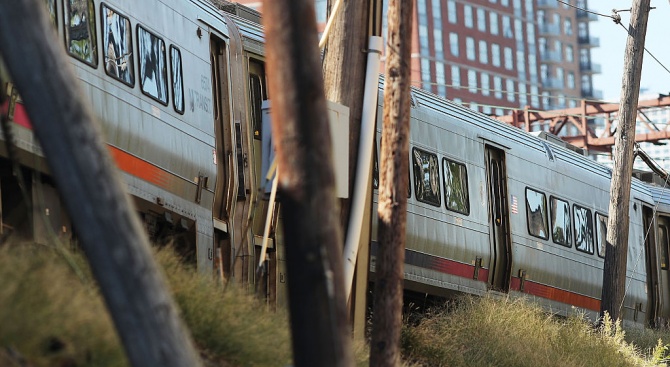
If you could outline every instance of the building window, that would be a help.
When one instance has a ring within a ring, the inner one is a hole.
[[[484,64],[488,64],[488,50],[486,42],[487,41],[481,40],[479,42],[479,59],[480,63]]]
[[[472,60],[474,61],[476,59],[475,54],[475,43],[473,38],[471,37],[466,37],[466,57],[468,60]]]
[[[468,70],[467,74],[468,76],[468,89],[470,93],[477,93],[477,78],[476,71],[474,70]]]
[[[568,62],[573,62],[574,60],[574,49],[572,45],[567,45],[565,48],[565,60]]]
[[[455,89],[459,89],[461,85],[460,70],[461,69],[457,66],[452,65],[451,68],[452,85]]]
[[[452,55],[458,58],[459,54],[458,34],[453,32],[449,34],[450,50]]]
[[[593,229],[593,218],[590,210],[577,205],[573,205],[573,215],[574,231],[575,245],[577,250],[591,254],[595,253],[594,252]]]
[[[445,88],[446,82],[444,64],[443,62],[435,62],[436,77],[436,81],[437,85],[438,95],[445,97],[446,97],[446,86]]]
[[[506,81],[507,99],[508,101],[513,102],[515,101],[514,90],[514,81],[511,79],[507,79]]]
[[[551,217],[552,239],[554,243],[568,247],[571,247],[572,230],[571,219],[569,204],[565,201],[552,197],[550,200],[551,211]]]
[[[528,104],[526,84],[522,83],[518,83],[518,95],[519,103],[520,107],[524,107]]]
[[[501,66],[500,47],[498,44],[493,43],[491,47],[491,61],[493,66],[499,67]]]
[[[509,47],[505,47],[504,50],[504,65],[505,69],[512,70],[513,70],[514,66],[513,56],[512,49]]]
[[[528,188],[526,188],[526,212],[528,233],[531,235],[545,240],[548,239],[547,220],[547,213],[546,198],[544,193]]]
[[[470,5],[464,5],[464,25],[468,28],[473,28],[474,25],[473,20],[473,15],[472,6]]]
[[[572,23],[571,19],[569,18],[565,18],[564,21],[564,34],[567,35],[571,35],[573,34]]]
[[[482,8],[477,8],[477,26],[478,30],[482,32],[486,32],[486,13],[484,9]]]
[[[65,36],[66,48],[69,54],[75,58],[93,67],[97,67],[98,63],[95,15],[94,5],[92,0],[85,1],[75,0],[69,0],[65,2]],[[85,7],[82,12],[81,6]]]
[[[457,23],[457,19],[456,4],[454,0],[449,0],[447,1],[447,5],[448,19],[449,23],[453,23],[453,24]]]
[[[131,32],[131,27],[129,19],[108,7],[104,4],[101,5],[103,46],[102,48],[104,60],[105,70],[108,75],[132,87],[134,84],[133,50]]]
[[[494,94],[495,98],[500,99],[502,99],[502,92],[503,94],[502,87],[502,80],[500,76],[494,76],[493,80],[494,82]]]
[[[539,90],[537,86],[535,85],[531,85],[531,106],[536,108],[540,108],[541,107],[539,101]]]
[[[513,32],[511,26],[511,20],[509,16],[503,14],[502,19],[502,26],[503,36],[507,38],[513,38]]]
[[[497,35],[499,34],[498,15],[497,13],[493,12],[489,12],[489,23],[490,33],[493,35]]]
[[[574,72],[570,71],[567,75],[567,87],[570,89],[574,89],[575,87],[575,77]]]
[[[438,160],[436,154],[430,153],[414,147],[412,151],[413,163],[414,183],[415,195],[418,200],[436,206],[441,206],[440,185]]]
[[[168,105],[168,91],[167,62],[165,44],[163,40],[139,25],[137,28],[138,50],[139,72],[140,86],[143,93],[155,99],[163,105]]]
[[[443,158],[444,192],[445,203],[448,210],[460,213],[465,215],[469,215],[470,209],[469,202],[468,181],[467,170],[464,164],[458,163],[449,159]]]
[[[482,95],[487,96],[491,95],[490,94],[490,78],[488,73],[482,72],[480,73],[481,85],[481,91]]]

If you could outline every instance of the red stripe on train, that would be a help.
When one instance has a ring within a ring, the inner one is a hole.
[[[32,130],[32,126],[25,108],[23,104],[17,102],[15,105],[13,122],[17,124]],[[9,101],[5,101],[0,107],[0,113],[6,116],[8,109]]]

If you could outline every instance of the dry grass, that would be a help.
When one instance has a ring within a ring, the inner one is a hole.
[[[605,328],[597,330],[580,317],[558,320],[524,300],[494,300],[489,298],[477,299],[466,297],[449,313],[434,311],[418,324],[404,327],[402,343],[406,366],[652,366],[661,362],[666,350],[663,346],[670,343],[670,335],[667,331],[635,330],[626,334],[610,321]],[[128,366],[127,361],[101,298],[82,255],[37,245],[0,247],[0,366]],[[212,277],[200,275],[180,261],[172,251],[165,250],[156,252],[157,260],[163,266],[182,314],[208,366],[286,366],[291,364],[291,347],[287,316],[284,311],[273,312],[238,289],[229,289],[224,292]],[[368,365],[367,348],[359,343],[355,346],[357,366]]]
[[[476,298],[467,297],[462,299],[454,311],[447,313],[435,311],[416,326],[405,327],[402,343],[406,358],[419,366],[508,366],[513,367],[558,366],[658,366],[663,356],[662,344],[655,350],[638,348],[623,339],[626,333],[608,319],[602,328],[596,329],[582,317],[571,317],[567,319],[557,319],[535,305],[523,299],[510,299]]]

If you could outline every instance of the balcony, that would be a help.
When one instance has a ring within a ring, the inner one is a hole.
[[[557,24],[549,24],[545,23],[538,26],[538,30],[540,35],[559,36],[561,35],[561,30],[559,25]]]
[[[543,80],[542,85],[543,89],[547,90],[562,89],[564,88],[564,84],[563,80],[556,78],[547,78]]]
[[[581,62],[583,63],[580,63],[580,70],[582,73],[589,74],[600,74],[601,72],[601,65],[596,63],[591,62],[585,63]]]
[[[598,37],[590,36],[586,35],[588,36],[579,36],[578,39],[580,46],[591,47],[600,47],[600,41]]]
[[[547,8],[554,9],[558,8],[558,2],[555,0],[538,0],[537,3],[537,8]]]
[[[543,51],[545,52],[540,52],[540,58],[541,62],[546,63],[555,63],[562,62],[562,55],[560,51]]]
[[[576,16],[578,21],[595,21],[598,19],[598,15],[579,9],[577,11],[577,16]]]
[[[603,93],[601,90],[591,89],[582,89],[581,92],[582,97],[591,99],[602,100],[603,98]]]

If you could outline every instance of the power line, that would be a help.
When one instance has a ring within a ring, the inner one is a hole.
[[[645,52],[647,52],[664,70],[670,74],[670,69],[664,65],[661,61],[652,54],[645,46],[644,48]],[[623,24],[619,22],[618,24],[628,33],[629,33],[628,29]]]
[[[597,15],[603,17],[612,18],[615,22],[620,21],[620,16],[619,18],[618,14],[614,16],[610,15],[607,15],[596,12],[573,5],[567,2],[566,2],[559,0],[555,0],[558,2],[576,9],[579,10],[589,13]]]

